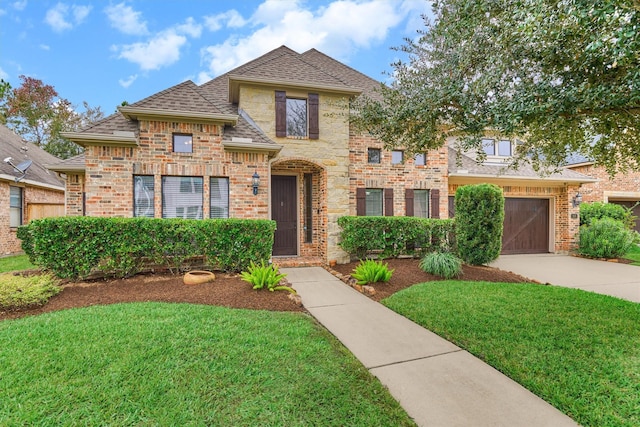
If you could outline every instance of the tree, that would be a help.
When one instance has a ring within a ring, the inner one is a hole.
[[[365,98],[356,103],[352,120],[357,127],[372,134],[390,147],[404,146],[410,153],[441,147],[449,137],[456,137],[463,150],[475,150],[483,159],[482,138],[491,133],[519,141],[513,166],[529,161],[539,170],[563,166],[568,153],[581,153],[612,172],[640,168],[640,2],[632,0],[434,0],[434,22],[425,19],[426,27],[417,41],[406,40],[400,49],[408,54],[409,61],[394,63],[393,84],[381,88],[379,99]]]
[[[3,84],[0,96],[0,102],[1,115],[6,124],[25,139],[41,147],[50,153],[62,158],[67,158],[78,154],[83,150],[78,145],[62,137],[59,133],[69,131],[76,131],[104,117],[100,107],[92,108],[84,101],[84,112],[78,112],[69,100],[60,98],[56,90],[52,86],[44,84],[41,80],[30,77],[20,76],[22,83],[20,87],[13,89]]]

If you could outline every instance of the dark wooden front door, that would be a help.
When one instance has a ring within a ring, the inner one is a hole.
[[[298,220],[297,216],[296,189],[296,176],[272,176],[271,181],[271,197],[272,219],[276,221],[277,227],[274,237],[273,256],[293,256],[297,255],[297,226]]]
[[[505,198],[505,214],[502,247],[502,254],[546,253],[549,252],[549,199]]]

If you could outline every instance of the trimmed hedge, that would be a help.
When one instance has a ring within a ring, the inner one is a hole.
[[[504,196],[501,188],[492,184],[479,184],[459,187],[456,192],[455,199],[456,235],[458,246],[458,253],[463,262],[472,265],[482,265],[497,259],[501,252],[504,216]]]
[[[338,219],[338,225],[342,227],[340,247],[346,252],[362,260],[369,255],[375,254],[382,258],[397,257],[401,255],[420,256],[437,250],[450,252],[455,250],[454,223],[452,219],[433,219],[412,217],[343,216]]]
[[[212,268],[225,271],[240,271],[246,269],[252,261],[270,259],[276,222],[268,220],[249,220],[231,219],[199,220],[132,218],[60,217],[36,220],[18,229],[18,236],[22,241],[22,247],[32,263],[51,271],[60,278],[85,278],[97,270],[108,276],[123,277],[131,276],[150,266],[169,268],[173,272],[182,271],[189,260],[199,258]]]

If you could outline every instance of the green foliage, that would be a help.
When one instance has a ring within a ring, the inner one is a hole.
[[[262,289],[266,287],[269,291],[284,290],[294,293],[298,293],[290,287],[282,285],[283,286],[277,286],[286,276],[286,274],[280,274],[277,266],[266,264],[264,260],[261,260],[260,266],[251,261],[247,271],[241,272],[241,279],[249,283],[253,286],[253,289]]]
[[[593,203],[582,203],[580,206],[580,225],[589,225],[594,220],[605,218],[609,218],[623,222],[628,228],[633,229],[634,225],[635,217],[630,209],[624,206],[612,203],[595,202]]]
[[[249,266],[251,260],[268,259],[271,254],[275,222],[266,220],[242,220],[236,219],[204,220],[129,218],[61,217],[36,220],[18,229],[18,236],[22,241],[22,247],[32,263],[51,271],[59,277],[75,279],[87,277],[94,271],[100,271],[109,276],[126,277],[138,273],[148,266],[156,266],[168,268],[173,272],[183,271],[193,259],[203,261],[212,268],[227,271],[239,271]]]
[[[508,1],[482,0],[438,0],[433,2],[433,19],[425,20],[426,27],[418,41],[408,38],[400,49],[409,55],[409,59],[392,64],[394,80],[391,87],[381,87],[381,97],[361,99],[351,118],[356,126],[384,142],[387,148],[402,147],[413,153],[441,147],[449,136],[459,138],[463,148],[475,150],[483,157],[481,141],[488,128],[505,138],[520,140],[516,160],[533,163],[535,167],[564,165],[567,153],[578,152],[606,167],[609,172],[621,169],[640,168],[638,149],[640,142],[640,78],[638,53],[640,49],[640,10],[637,1],[620,0],[570,1],[546,0]]]
[[[456,228],[456,237],[458,245],[458,254],[465,263],[472,265],[482,265],[497,259],[501,251],[504,216],[504,197],[501,189],[494,184],[478,184],[459,187],[456,192],[455,200]]]
[[[455,248],[454,227],[453,219],[431,219],[412,217],[389,217],[345,216],[338,219],[338,225],[342,228],[340,246],[343,250],[359,259],[365,259],[368,255],[377,254],[383,258],[396,257],[400,255],[421,255],[436,250],[451,251]]]
[[[51,297],[59,293],[61,289],[51,275],[42,275],[24,276],[9,274],[0,274],[0,310],[12,310],[42,305],[48,301]]]
[[[639,241],[638,237],[638,233],[629,229],[620,221],[605,217],[601,219],[592,219],[589,225],[580,226],[578,252],[583,255],[598,258],[617,258],[622,256],[630,250],[633,245]]]
[[[420,262],[420,268],[427,273],[439,276],[448,279],[459,277],[462,273],[462,261],[452,253],[440,252],[433,252],[426,255]]]
[[[367,260],[361,261],[356,267],[351,275],[356,280],[358,285],[363,285],[371,283],[388,282],[393,274],[394,270],[389,270],[388,264],[381,261],[376,261],[368,258]]]

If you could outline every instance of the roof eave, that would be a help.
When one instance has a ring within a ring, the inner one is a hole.
[[[105,134],[95,133],[73,132],[64,132],[60,135],[84,147],[88,146],[97,145],[132,147],[137,147],[138,145],[137,137],[132,132],[128,132],[120,134]]]
[[[86,171],[86,167],[80,166],[54,165],[56,164],[52,165],[44,165],[47,169],[52,171],[55,172],[69,174],[73,173],[78,174],[84,174]]]
[[[252,152],[257,153],[267,153],[269,157],[272,157],[279,153],[283,147],[282,145],[266,143],[261,143],[230,141],[222,141],[222,145],[226,151]]]
[[[559,186],[567,184],[584,184],[598,182],[598,179],[585,177],[586,178],[558,177],[521,176],[482,174],[451,172],[449,174],[449,180],[471,182],[489,181],[488,180],[499,182],[512,182],[537,183],[548,186]]]
[[[118,111],[126,118],[132,120],[157,120],[178,119],[179,121],[188,122],[230,125],[235,126],[238,120],[238,115],[233,114],[213,113],[186,111],[126,106],[118,107]]]
[[[297,89],[321,91],[326,92],[342,94],[346,96],[356,96],[362,93],[363,89],[353,87],[323,84],[319,83],[259,78],[232,74],[228,76],[229,80],[229,102],[234,103],[239,103],[239,87],[242,83],[255,85],[275,87],[286,89]]]
[[[28,179],[20,179],[19,183],[32,186],[59,191],[65,191],[65,188],[62,186],[57,186],[52,184],[46,183],[41,182]],[[0,180],[6,180],[15,182],[17,177],[13,176],[4,174],[0,174]]]

